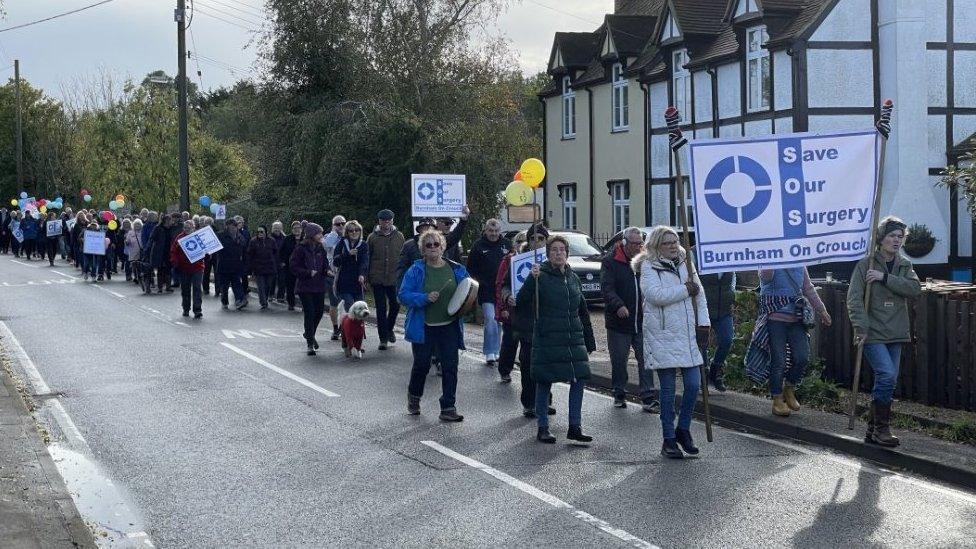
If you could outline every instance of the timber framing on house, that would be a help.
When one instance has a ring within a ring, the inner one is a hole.
[[[890,141],[882,210],[929,227],[939,241],[929,254],[913,259],[928,275],[972,277],[974,223],[955,193],[935,185],[944,166],[958,162],[966,141],[976,128],[976,0],[618,0],[599,28],[589,33],[556,33],[547,70],[553,80],[538,94],[545,107],[546,127],[544,149],[549,173],[545,190],[546,219],[554,227],[580,229],[598,237],[618,232],[625,219],[636,225],[675,224],[678,198],[663,112],[671,104],[681,109],[683,130],[689,138],[716,138],[871,128],[884,97],[895,100],[894,131]]]

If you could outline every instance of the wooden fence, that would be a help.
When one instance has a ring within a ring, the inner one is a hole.
[[[951,284],[935,281],[925,285],[922,295],[911,303],[909,308],[911,320],[912,342],[905,345],[902,354],[899,379],[896,391],[897,398],[943,407],[976,411],[976,292],[972,286]],[[814,340],[817,350],[825,365],[824,377],[850,388],[853,375],[855,352],[853,344],[853,328],[848,317],[846,305],[847,284],[825,281],[819,284],[821,297],[833,320],[832,327],[821,327]],[[873,382],[871,368],[866,363],[862,366],[861,391],[870,392]]]

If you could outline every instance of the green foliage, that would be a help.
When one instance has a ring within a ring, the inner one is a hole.
[[[948,426],[947,428],[941,429],[937,436],[953,442],[960,442],[972,444],[976,442],[976,424],[967,420],[957,420]]]
[[[941,173],[942,178],[937,185],[958,191],[960,199],[965,199],[970,215],[976,217],[976,138],[969,140],[966,146],[973,150],[963,154],[957,166],[947,166]]]

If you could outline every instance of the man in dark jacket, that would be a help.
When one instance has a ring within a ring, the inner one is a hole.
[[[494,298],[494,284],[501,261],[511,249],[511,242],[501,237],[501,223],[496,219],[490,219],[485,222],[482,235],[473,245],[467,258],[467,268],[470,275],[479,283],[478,302],[482,308],[484,321],[483,353],[486,359],[486,367],[496,367],[500,351],[500,327],[496,317]]]
[[[301,222],[296,220],[291,223],[291,234],[285,236],[279,249],[278,256],[278,261],[279,269],[282,275],[281,285],[278,291],[283,295],[287,302],[289,311],[295,311],[295,291],[296,279],[290,267],[290,258],[301,238],[302,230]]]
[[[244,287],[245,254],[247,246],[247,242],[244,237],[239,231],[236,219],[227,219],[225,230],[218,235],[223,249],[216,254],[218,256],[216,265],[217,279],[217,289],[224,309],[228,309],[228,286],[233,290],[235,301],[235,308],[242,311],[248,303]]]
[[[183,317],[189,316],[191,308],[196,319],[202,318],[202,283],[204,264],[203,258],[191,263],[179,243],[179,239],[196,231],[195,223],[191,220],[183,223],[182,230],[173,241],[170,248],[170,260],[175,270],[180,272],[182,280],[181,290]]]
[[[266,226],[262,225],[257,228],[256,235],[249,242],[246,253],[246,272],[256,280],[258,288],[258,293],[261,310],[267,310],[269,306],[269,298],[277,271],[277,262],[278,250],[277,245],[273,238],[269,236]]]
[[[157,274],[157,292],[172,292],[171,282],[170,245],[175,234],[171,234],[172,224],[172,219],[168,214],[161,217],[161,223],[154,228],[149,238],[149,254],[150,264]]]
[[[0,253],[7,254],[10,246],[9,242],[11,237],[10,234],[10,228],[11,216],[7,208],[0,208]]]
[[[716,342],[716,349],[709,366],[709,382],[720,392],[724,392],[726,388],[722,372],[725,361],[730,351],[734,335],[732,308],[735,298],[735,289],[736,279],[734,271],[718,274],[701,275],[700,279],[705,292],[711,327],[715,334]]]
[[[621,242],[615,245],[603,258],[601,268],[601,290],[605,303],[604,315],[607,334],[607,342],[612,368],[612,383],[614,395],[614,407],[626,408],[629,354],[632,347],[637,363],[640,395],[643,411],[658,412],[660,408],[655,389],[652,371],[644,368],[642,328],[643,316],[642,296],[638,276],[631,266],[631,260],[642,250],[642,231],[636,227],[629,227],[623,231]]]
[[[379,350],[385,350],[395,342],[394,329],[399,309],[397,279],[397,271],[398,259],[405,242],[404,235],[393,225],[394,215],[390,209],[383,209],[378,214],[377,226],[367,239],[369,254],[369,270],[368,279],[373,291],[376,308],[377,328],[379,340]]]

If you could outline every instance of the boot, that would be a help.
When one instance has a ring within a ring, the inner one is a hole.
[[[722,366],[714,364],[712,364],[709,368],[708,378],[712,385],[718,392],[722,393],[726,392],[727,389],[724,383],[724,377],[722,373]]]
[[[537,435],[537,441],[547,444],[553,444],[556,442],[556,438],[552,435],[548,428],[549,427],[539,427]]]
[[[408,403],[407,407],[409,415],[420,415],[420,405],[421,397],[410,395],[408,393]]]
[[[683,459],[684,456],[681,450],[678,446],[675,439],[664,439],[661,451],[661,455],[670,459]]]
[[[678,428],[675,433],[676,435],[675,440],[684,452],[690,455],[696,455],[699,453],[699,449],[694,444],[691,434],[689,430],[682,429]]]
[[[784,417],[790,417],[791,411],[787,404],[784,401],[784,397],[781,395],[777,395],[773,397],[772,412],[774,415]]]
[[[900,443],[899,439],[890,432],[891,404],[884,405],[875,401],[871,403],[874,409],[875,423],[875,428],[870,441],[884,447],[897,447]]]
[[[572,440],[583,443],[588,443],[592,442],[593,438],[589,436],[582,433],[581,426],[573,426],[571,425],[568,430],[567,435],[567,439]]]
[[[868,412],[867,423],[867,430],[864,439],[864,443],[873,443],[873,437],[875,429],[875,423],[874,402],[872,402]]]
[[[782,395],[785,402],[789,409],[793,411],[800,411],[800,405],[796,398],[794,386],[788,383],[784,385],[783,395]]]

